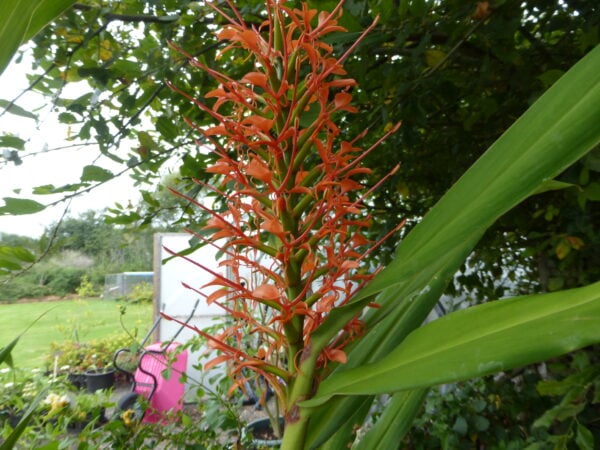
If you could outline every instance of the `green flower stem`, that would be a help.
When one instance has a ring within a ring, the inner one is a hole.
[[[290,395],[288,401],[290,406],[287,412],[286,421],[286,426],[282,441],[281,450],[300,450],[304,449],[308,425],[312,410],[298,407],[298,403],[309,398],[314,388],[314,375],[318,353],[309,347],[304,348],[304,352],[301,356],[302,360],[299,365],[297,376],[292,385]]]

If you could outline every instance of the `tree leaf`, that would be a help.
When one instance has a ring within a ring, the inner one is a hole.
[[[38,116],[26,110],[15,104],[11,104],[8,100],[0,99],[0,108],[2,108],[8,112],[15,115],[36,120]]]
[[[23,215],[36,213],[45,209],[45,205],[33,200],[29,199],[23,199],[8,197],[3,198],[5,205],[0,207],[0,215]]]
[[[94,181],[97,182],[102,182],[107,181],[114,178],[114,174],[107,170],[98,166],[92,165],[88,165],[83,168],[83,172],[81,177],[81,181],[86,182]]]
[[[20,150],[24,150],[25,140],[22,139],[18,137],[9,135],[2,135],[4,136],[0,136],[0,147],[4,147],[13,148]]]
[[[459,434],[459,435],[464,436],[467,434],[468,430],[468,424],[465,418],[461,416],[458,416],[455,421],[454,426],[453,424],[452,430]]]
[[[145,148],[147,150],[155,150],[159,147],[158,146],[149,133],[143,131],[139,131],[141,132],[138,132],[138,138],[141,146]]]
[[[594,441],[595,441],[594,437],[590,430],[580,423],[577,423],[577,433],[575,441],[578,446],[580,450],[593,450],[595,447]]]

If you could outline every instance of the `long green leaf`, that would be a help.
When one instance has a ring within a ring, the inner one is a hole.
[[[600,341],[600,282],[585,287],[551,294],[539,294],[492,302],[456,312],[429,323],[410,334],[401,345],[380,361],[338,373],[322,382],[314,399],[306,402],[306,406],[313,406],[323,402],[333,395],[355,395],[376,394],[406,390],[459,381],[511,369],[560,355]]]
[[[45,311],[41,314],[32,322],[15,338],[7,345],[1,348],[0,349],[0,364],[5,363],[12,367],[12,352],[18,343],[21,337],[36,323],[44,316],[49,312],[56,308],[56,306]]]
[[[396,260],[383,271],[355,298],[354,302],[332,314],[313,341],[316,347],[324,346],[333,337],[338,324],[348,320],[375,295],[380,294],[376,301],[383,307],[367,314],[368,333],[349,350],[347,367],[355,367],[380,358],[382,354],[399,345],[407,334],[422,323],[443,291],[444,286],[458,269],[487,228],[501,215],[533,193],[600,142],[600,47],[597,47],[570,70],[524,114],[446,194],[398,247]],[[334,409],[333,414],[341,423],[353,413],[343,407],[337,408],[328,403],[321,410]],[[376,338],[368,338],[378,334],[380,326],[393,315],[395,322]],[[335,381],[344,368],[329,376]]]
[[[379,449],[398,448],[399,443],[411,427],[411,425],[425,398],[427,393],[426,389],[400,392],[393,395],[388,406],[381,416],[373,426],[359,441],[353,450],[364,450]]]
[[[2,14],[0,22],[0,73],[3,72],[20,45],[30,39],[45,26],[51,21],[76,2],[73,0],[0,0],[0,10]]]
[[[402,287],[409,278],[428,278],[449,263],[441,257],[457,248],[465,248],[464,254],[468,254],[473,245],[496,219],[539,189],[600,142],[600,45],[570,70],[498,139],[490,148],[457,182],[398,247],[397,258],[368,285],[353,301],[358,301],[388,288]],[[417,283],[424,288],[428,285],[428,280]]]
[[[373,281],[354,297],[353,302],[332,316],[332,321],[342,322],[357,313],[354,305],[368,302],[373,296],[385,291],[377,300],[383,307],[373,313],[371,323],[383,318],[401,302],[413,302],[423,295],[432,293],[431,282],[449,279],[464,261],[484,232],[502,215],[529,196],[600,142],[600,53],[599,45],[563,76],[520,118],[488,150],[458,181],[399,245],[395,260],[375,277]],[[321,346],[330,336],[325,332],[319,337]],[[334,327],[323,326],[323,330],[335,333]]]
[[[12,353],[13,350],[16,346],[21,336],[20,335],[14,339],[9,344],[4,347],[0,348],[0,364],[5,363],[11,367],[13,366]]]

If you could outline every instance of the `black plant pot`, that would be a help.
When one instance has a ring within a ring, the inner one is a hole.
[[[115,382],[115,373],[113,369],[105,371],[89,371],[85,373],[86,381],[86,385],[87,391],[91,393],[103,389],[107,389],[113,387]]]
[[[78,389],[82,389],[86,387],[86,374],[84,373],[69,373],[67,376],[68,381],[75,387]]]
[[[269,418],[262,418],[254,421],[248,424],[245,429],[246,433],[251,434],[252,438],[253,448],[278,447],[281,445],[281,439],[274,437],[272,426]],[[284,426],[284,422],[283,418],[279,418],[282,431]]]
[[[10,424],[11,428],[15,428],[20,421],[22,419],[23,415],[22,411],[15,410],[9,409],[0,409],[0,423],[6,423]]]

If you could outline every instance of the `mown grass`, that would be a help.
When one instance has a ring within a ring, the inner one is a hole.
[[[20,339],[12,354],[15,366],[23,368],[45,368],[45,359],[48,354],[51,342],[61,342],[67,340],[76,340],[82,342],[105,337],[123,332],[120,320],[120,310],[124,305],[126,309],[123,319],[126,328],[131,332],[138,330],[138,336],[143,336],[150,329],[152,321],[152,304],[129,304],[112,300],[90,299],[46,302],[37,302],[17,304],[0,304],[0,348],[8,344],[40,316],[44,314]]]

